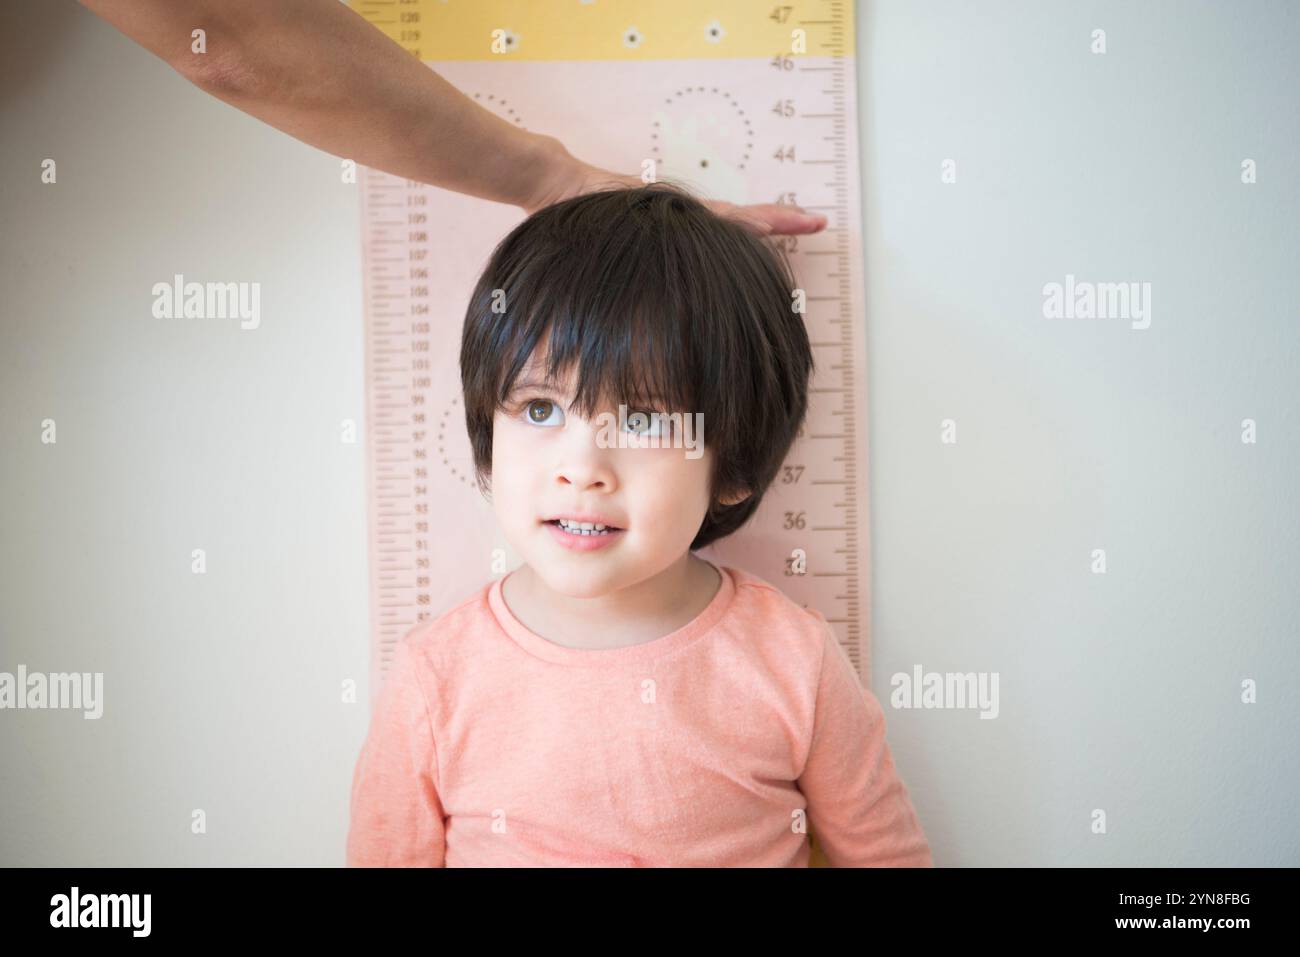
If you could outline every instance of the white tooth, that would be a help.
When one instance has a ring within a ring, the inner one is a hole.
[[[602,524],[586,522],[580,523],[572,522],[565,519],[559,519],[558,521],[563,528],[573,534],[588,536],[593,535],[606,534],[612,532],[612,528],[608,528]]]

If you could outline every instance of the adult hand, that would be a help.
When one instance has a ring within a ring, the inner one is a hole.
[[[521,206],[528,214],[568,198],[611,186],[639,187],[644,184],[639,176],[620,174],[584,162],[573,157],[557,138],[541,135],[539,142],[543,167],[547,171],[536,177],[537,191]],[[702,203],[719,215],[732,219],[760,236],[814,234],[825,228],[828,219],[823,215],[811,213],[796,205],[775,203],[740,205],[726,201],[699,197]]]

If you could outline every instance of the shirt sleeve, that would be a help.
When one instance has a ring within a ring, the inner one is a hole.
[[[906,789],[896,770],[885,737],[884,710],[872,691],[862,688],[854,667],[828,625],[815,707],[813,736],[806,765],[797,783],[807,802],[807,814],[811,828],[831,867],[933,867],[932,853]]]
[[[350,824],[346,847],[347,867],[445,867],[445,821],[438,786],[437,754],[427,703],[416,668],[416,656],[405,639],[398,640],[391,665],[372,713],[369,731],[353,774],[350,807]]]

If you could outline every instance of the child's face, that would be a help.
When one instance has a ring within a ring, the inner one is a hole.
[[[690,456],[684,442],[673,442],[666,429],[636,418],[631,407],[621,428],[628,438],[627,448],[606,441],[620,429],[617,405],[600,411],[615,417],[609,430],[599,417],[589,422],[568,409],[573,397],[571,381],[562,394],[544,386],[518,385],[543,380],[545,367],[533,363],[520,373],[515,390],[494,417],[491,500],[505,537],[538,577],[554,590],[572,597],[594,597],[645,581],[684,558],[708,511],[712,452],[706,447]],[[622,530],[604,538],[580,538],[576,543],[597,548],[565,547],[575,540],[546,519],[598,515]],[[660,434],[659,448],[641,438],[649,430]]]

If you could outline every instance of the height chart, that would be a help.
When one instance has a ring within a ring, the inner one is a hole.
[[[749,570],[826,617],[866,684],[869,680],[869,595],[864,324],[852,2],[815,0],[787,5],[686,0],[615,4],[544,0],[525,4],[487,0],[352,0],[355,9],[475,101],[521,127],[555,136],[578,158],[605,168],[636,174],[653,158],[658,179],[679,182],[700,196],[742,203],[786,202],[828,215],[827,229],[812,236],[780,237],[806,299],[806,321],[816,363],[807,422],[772,489],[744,530],[699,552],[704,559]],[[475,482],[459,392],[458,339],[470,291],[493,246],[524,217],[520,210],[362,168],[360,177],[363,233],[370,555],[372,607],[371,681],[378,688],[395,642],[420,622],[439,615],[518,564]]]

